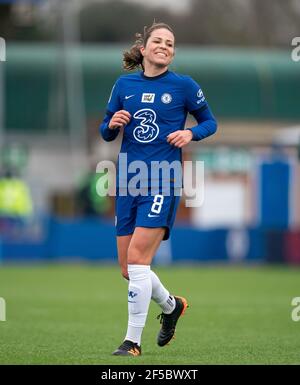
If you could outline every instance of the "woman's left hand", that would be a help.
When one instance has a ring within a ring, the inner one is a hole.
[[[192,140],[193,136],[193,134],[191,130],[185,129],[187,130],[178,130],[172,133],[167,136],[167,142],[170,144],[180,148],[186,145]]]

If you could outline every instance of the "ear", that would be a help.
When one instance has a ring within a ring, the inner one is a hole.
[[[140,48],[140,53],[141,51],[142,56],[144,56],[145,49],[142,45]]]

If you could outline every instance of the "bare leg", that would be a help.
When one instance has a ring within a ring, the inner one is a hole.
[[[117,238],[118,258],[119,266],[120,264],[121,272],[123,277],[128,280],[127,258],[127,256],[129,245],[132,237],[132,233],[131,235],[119,236]]]
[[[136,227],[133,235],[130,242],[128,250],[128,264],[151,265],[152,260],[163,238],[165,232],[165,228],[152,228]]]

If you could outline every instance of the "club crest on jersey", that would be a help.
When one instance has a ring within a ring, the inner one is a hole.
[[[142,98],[141,102],[144,103],[154,103],[155,95],[154,93],[144,93],[142,94]]]
[[[172,96],[168,93],[164,93],[161,97],[161,101],[166,104],[170,103],[172,100]]]
[[[156,112],[151,109],[141,109],[136,112],[132,117],[138,120],[138,124],[134,130],[133,135],[136,140],[143,143],[148,143],[154,140],[158,136],[159,132],[159,127],[156,123]]]

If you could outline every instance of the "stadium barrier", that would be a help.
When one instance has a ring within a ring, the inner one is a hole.
[[[266,261],[270,263],[284,263],[285,261],[284,245],[285,237],[284,239],[285,233],[283,230],[273,229],[271,230],[266,230],[265,234],[266,244]]]
[[[299,264],[300,266],[300,231],[290,231],[285,234],[285,248],[284,253],[286,257],[287,262],[291,264]]]
[[[238,263],[243,262],[259,262],[300,264],[300,231],[275,230],[271,229],[257,228],[231,229],[227,228],[213,229],[201,229],[179,224],[173,228],[169,244],[163,242],[163,250],[158,252],[154,261],[158,264],[208,262]],[[71,261],[77,260],[117,263],[117,254],[114,225],[111,221],[95,218],[64,219],[51,217],[43,223],[46,227],[42,232],[43,236],[39,239],[24,238],[19,240],[2,239],[2,261],[7,262],[46,261],[44,262]]]

